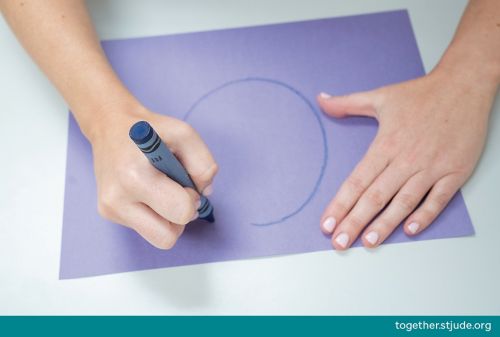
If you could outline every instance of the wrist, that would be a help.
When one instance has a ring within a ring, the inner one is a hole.
[[[474,108],[470,109],[470,112],[476,114],[480,118],[489,116],[498,87],[498,83],[495,77],[483,73],[483,70],[477,68],[471,65],[467,61],[460,59],[443,58],[442,61],[433,70],[428,76],[431,81],[435,86],[435,90],[440,91],[445,99],[455,102],[453,104],[461,105],[465,102],[473,102]]]
[[[438,64],[431,73],[437,73],[449,77],[449,78],[475,89],[495,95],[500,83],[500,63],[495,59],[486,58],[474,51],[468,50],[464,50],[458,46],[452,44],[445,53]]]
[[[77,121],[84,136],[93,144],[110,132],[109,131],[110,127],[115,128],[119,125],[132,125],[135,121],[147,119],[152,113],[133,97],[124,97],[117,100],[110,100],[93,108],[86,107],[79,109],[78,107],[73,109],[73,113]]]

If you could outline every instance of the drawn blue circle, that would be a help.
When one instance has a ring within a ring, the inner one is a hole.
[[[252,223],[252,225],[259,226],[267,226],[281,223],[302,211],[311,201],[319,188],[325,172],[328,158],[328,147],[326,133],[319,111],[314,106],[309,99],[297,89],[281,81],[273,79],[260,77],[248,77],[229,81],[211,90],[196,100],[183,116],[183,120],[186,121],[197,107],[200,104],[209,97],[222,90],[223,89],[233,85],[250,82],[263,82],[273,84],[285,88],[302,100],[306,104],[317,120],[321,132],[323,147],[323,159],[319,174],[312,189],[305,200],[294,210],[277,219],[262,223]]]

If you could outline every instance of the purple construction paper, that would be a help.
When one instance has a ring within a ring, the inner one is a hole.
[[[331,249],[330,239],[321,234],[318,222],[324,208],[366,150],[376,132],[377,124],[368,118],[330,119],[322,114],[314,101],[319,91],[341,94],[369,89],[422,76],[424,71],[407,12],[403,10],[382,13],[205,32],[110,41],[102,42],[105,52],[116,72],[135,96],[152,111],[184,119],[196,128],[211,149],[220,167],[210,199],[215,209],[216,223],[198,222],[190,223],[175,247],[169,251],[157,250],[132,230],[106,221],[98,215],[90,145],[81,133],[74,119],[70,116],[60,278],[65,279],[138,270]],[[475,233],[462,197],[459,192],[432,226],[414,239],[407,238],[400,228],[388,239],[389,243],[463,236]]]

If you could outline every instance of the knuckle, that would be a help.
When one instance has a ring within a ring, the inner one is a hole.
[[[385,205],[385,199],[382,192],[378,189],[374,189],[369,191],[365,194],[365,200],[372,206],[377,209],[382,209]]]
[[[350,207],[343,201],[335,201],[333,205],[333,209],[335,213],[344,215],[345,214],[349,211],[350,211],[351,207]]]
[[[362,193],[365,189],[366,188],[362,178],[359,177],[355,175],[351,175],[346,181],[346,183],[347,187],[355,193],[358,194]]]
[[[214,162],[211,166],[207,171],[205,174],[207,180],[211,180],[218,172],[219,171],[219,167],[217,163]],[[204,176],[203,178],[205,178]]]
[[[140,176],[138,170],[137,170],[130,168],[122,168],[117,170],[117,176],[123,186],[130,187],[137,186],[135,185],[141,181]]]
[[[451,161],[448,157],[448,153],[443,151],[441,151],[438,149],[427,149],[426,157],[428,160],[430,162],[439,164],[439,167],[446,167]]]
[[[219,169],[218,165],[214,162],[215,163],[212,163],[210,167],[200,174],[194,175],[193,179],[194,178],[199,181],[201,181],[205,183],[211,181],[213,178],[217,173]]]
[[[463,177],[462,179],[464,180],[469,177],[474,169],[474,162],[472,161],[464,160],[464,162],[461,162],[454,165],[452,170],[455,174],[455,177]]]
[[[423,224],[432,222],[432,221],[437,215],[437,211],[436,211],[431,207],[430,207],[426,206],[428,207],[423,207],[419,210],[417,215],[415,217],[420,219],[419,221]]]
[[[377,146],[381,153],[388,154],[392,154],[397,146],[397,141],[395,137],[384,137],[377,142]]]
[[[128,169],[126,169],[122,170],[122,176],[125,180],[126,181],[139,181],[140,179],[139,169],[130,168]]]
[[[451,198],[451,196],[449,192],[447,191],[438,191],[433,198],[433,201],[436,206],[436,208],[441,209],[445,207]]]
[[[120,205],[120,201],[122,194],[120,185],[114,184],[109,184],[98,190],[97,201],[97,209],[100,215],[105,218],[108,219],[116,218],[117,212]]]
[[[192,126],[187,123],[183,122],[180,121],[176,127],[175,126],[178,136],[182,138],[189,138],[195,134],[196,132]]]
[[[398,172],[401,173],[407,173],[411,172],[415,165],[418,161],[417,159],[418,155],[416,155],[412,153],[413,154],[408,154],[405,158],[398,163],[396,167]]]
[[[101,193],[98,198],[98,213],[103,217],[110,220],[116,217],[116,193],[112,191],[107,191],[102,193]]]
[[[190,196],[186,193],[184,196],[179,198],[178,203],[176,210],[177,210],[175,223],[184,225],[188,223],[192,218],[196,210],[193,202]]]
[[[354,228],[358,229],[364,227],[366,224],[360,216],[353,214],[348,217],[346,222],[347,228]]]
[[[399,206],[400,207],[406,212],[408,213],[412,211],[417,205],[418,201],[416,197],[414,195],[407,193],[402,193],[397,197],[396,201]]]
[[[102,217],[106,219],[110,219],[111,217],[112,212],[111,209],[108,204],[104,203],[101,201],[99,201],[97,205],[98,214]]]

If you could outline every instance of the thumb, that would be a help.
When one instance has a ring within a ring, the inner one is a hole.
[[[376,117],[377,95],[377,91],[370,91],[355,93],[349,95],[339,96],[334,96],[324,93],[319,94],[317,98],[318,103],[322,110],[328,115],[336,117],[357,116]]]

